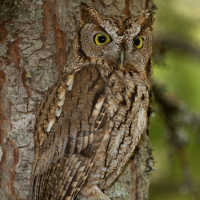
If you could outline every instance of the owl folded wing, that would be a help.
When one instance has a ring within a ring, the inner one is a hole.
[[[95,154],[101,143],[104,134],[102,121],[106,120],[105,113],[107,104],[105,94],[105,84],[98,71],[94,66],[86,69],[82,69],[76,73],[65,75],[49,90],[40,106],[36,116],[35,137],[35,158],[31,178],[32,187],[31,191],[32,199],[73,199],[85,181],[95,158]]]

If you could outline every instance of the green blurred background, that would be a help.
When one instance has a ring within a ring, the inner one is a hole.
[[[154,39],[168,44],[168,48],[159,50],[166,53],[158,55],[155,51],[155,57],[153,67],[153,78],[159,83],[164,84],[167,92],[184,104],[193,112],[200,114],[200,29],[200,0],[153,0],[157,8],[155,16],[154,29]],[[158,106],[155,102],[152,107],[155,111],[155,117],[151,117],[150,126],[150,135],[151,145],[153,149],[153,156],[155,160],[154,167],[157,169],[151,173],[150,200],[194,200],[199,199],[184,181],[183,170],[184,167],[180,160],[180,155],[170,145],[166,139],[166,125],[163,117],[159,112]],[[185,134],[187,138],[188,142],[184,150],[187,162],[187,167],[189,168],[191,181],[197,193],[200,193],[200,133],[191,129],[194,127],[184,127]]]

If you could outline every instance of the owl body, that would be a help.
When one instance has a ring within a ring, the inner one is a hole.
[[[146,130],[147,124],[147,114],[149,103],[149,98],[151,75],[151,30],[152,16],[148,13],[132,18],[116,17],[104,16],[100,14],[92,7],[85,3],[81,3],[80,27],[72,45],[67,62],[68,70],[63,73],[55,84],[48,92],[45,96],[39,108],[36,116],[35,131],[35,156],[31,179],[31,199],[38,199],[71,200],[75,198],[79,192],[88,199],[109,199],[101,190],[112,184],[117,177],[132,154],[140,139],[142,133]]]
[[[146,86],[133,83],[132,78],[129,74],[119,73],[113,73],[109,79],[105,82],[107,83],[105,88],[106,92],[107,101],[106,110],[106,114],[107,120],[105,128],[105,133],[101,145],[96,153],[96,157],[94,165],[87,179],[88,184],[91,185],[97,184],[99,188],[103,189],[111,184],[117,177],[132,154],[139,141],[141,135],[140,133],[144,131],[146,127],[147,118],[146,117],[149,103],[148,98],[149,92],[146,87]]]

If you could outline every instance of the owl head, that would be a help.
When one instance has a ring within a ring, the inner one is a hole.
[[[137,74],[142,79],[148,79],[151,75],[151,65],[152,43],[152,14],[147,11],[138,16],[134,17],[110,16],[102,15],[95,9],[87,3],[80,3],[80,27],[75,38],[70,52],[68,58],[68,64],[73,68],[78,68],[93,64],[101,66],[109,72],[114,70],[126,72],[132,75]]]

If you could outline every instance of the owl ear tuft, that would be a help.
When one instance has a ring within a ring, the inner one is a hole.
[[[152,26],[153,22],[153,13],[150,11],[147,10],[145,11],[139,15],[137,17],[136,15],[137,21],[139,21],[140,26],[141,24],[142,29],[144,29],[148,27],[150,27],[151,31],[153,28]]]
[[[100,15],[97,10],[90,5],[84,2],[81,2],[80,5],[80,22],[81,24],[88,23],[97,23],[97,19]]]
[[[153,18],[153,13],[150,11],[146,10],[143,14],[143,16],[145,20],[143,26],[148,27],[150,27],[152,30]]]

